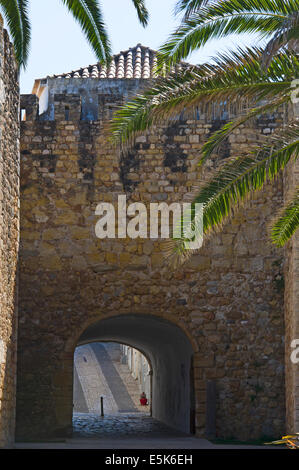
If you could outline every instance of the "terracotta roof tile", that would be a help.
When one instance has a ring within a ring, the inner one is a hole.
[[[82,78],[111,79],[134,79],[132,78],[141,79],[139,78],[147,79],[155,77],[155,68],[157,61],[157,52],[147,47],[138,44],[137,46],[126,51],[122,51],[118,54],[113,56],[110,64],[107,70],[106,66],[99,63],[68,73],[53,76],[52,78]],[[173,69],[178,71],[189,64],[181,63]]]

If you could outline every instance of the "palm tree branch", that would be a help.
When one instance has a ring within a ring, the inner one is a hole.
[[[234,0],[226,0],[219,2],[209,2],[194,13],[184,19],[178,28],[160,48],[160,52],[158,65],[162,68],[163,62],[171,65],[188,56],[194,50],[202,46],[211,39],[225,36],[229,34],[236,33],[254,32],[259,33],[261,37],[269,37],[285,25],[286,20],[295,15],[298,11],[298,0],[289,0],[285,2],[278,0],[268,0],[258,1],[246,0],[242,1]],[[187,8],[192,3],[182,0],[181,4],[182,8]],[[292,30],[296,30],[295,26]]]
[[[222,222],[223,218],[229,214],[231,209],[231,203],[235,204],[242,200],[252,191],[260,190],[268,180],[272,180],[282,168],[283,169],[293,156],[297,158],[299,150],[298,127],[297,130],[296,139],[287,143],[280,148],[275,149],[269,144],[264,145],[261,149],[257,148],[255,152],[244,157],[240,157],[225,166],[200,192],[193,202],[205,203],[204,216],[204,231],[205,231]]]
[[[102,62],[109,62],[111,55],[111,47],[106,30],[105,24],[103,20],[102,13],[99,7],[97,0],[61,0],[79,23],[89,42],[97,56],[98,60]]]
[[[23,64],[25,68],[28,59],[30,47],[31,32],[31,28],[29,19],[28,14],[28,0],[19,0],[20,13],[22,26],[23,34]]]
[[[132,0],[137,12],[138,17],[141,23],[144,27],[148,24],[149,14],[147,9],[145,5],[145,1],[143,0]]]
[[[155,98],[145,95],[139,95],[132,101],[128,102],[114,113],[113,119],[110,124],[110,128],[112,133],[112,140],[117,143],[130,145],[135,136],[139,133],[149,129],[153,125],[161,123],[166,120],[179,118],[179,112],[216,100],[220,101],[229,98],[231,102],[241,100],[248,96],[249,97],[255,96],[260,97],[272,96],[289,90],[290,86],[290,82],[285,83],[274,83],[248,84],[235,86],[201,90],[193,93],[170,96],[159,95],[159,102],[154,101]]]
[[[201,7],[206,5],[207,4],[209,0],[178,0],[175,7],[175,13],[178,14],[182,12],[185,12],[185,18],[187,18]]]
[[[282,247],[291,237],[295,232],[299,226],[299,187],[297,187],[295,194],[293,198],[289,199],[280,212],[280,213],[276,219],[272,224],[271,231],[271,236],[272,242],[278,246]]]
[[[193,199],[193,204],[198,203],[204,204],[203,219],[203,231],[205,234],[212,230],[222,226],[225,219],[231,214],[233,207],[237,206],[251,193],[261,189],[268,180],[272,180],[287,164],[292,158],[297,158],[299,154],[299,142],[298,135],[299,127],[298,123],[294,122],[284,129],[271,136],[270,142],[264,145],[260,148],[258,147],[247,155],[235,159],[234,161],[227,164],[206,184],[201,188],[198,193]],[[168,249],[167,257],[172,255],[180,257],[182,262],[192,254],[192,250],[186,249],[186,241],[183,237],[182,239],[172,240]]]
[[[274,55],[278,52],[280,48],[288,44],[290,48],[292,42],[299,38],[299,10],[296,13],[287,17],[285,21],[281,26],[274,34],[270,41],[268,43],[263,54],[263,64],[265,69],[268,67]]]
[[[174,65],[183,59],[185,59],[194,51],[205,45],[210,40],[228,36],[232,34],[255,33],[259,33],[261,39],[269,37],[280,27],[284,19],[274,15],[271,19],[268,15],[259,14],[265,18],[257,18],[258,15],[235,14],[220,18],[212,19],[202,24],[195,22],[191,23],[191,19],[182,26],[174,33],[170,37],[160,48],[158,52],[158,58],[157,69],[159,72],[165,64],[169,65]]]
[[[208,140],[203,146],[201,152],[202,156],[200,160],[200,166],[216,151],[223,141],[227,139],[233,132],[237,128],[241,125],[251,120],[259,115],[274,110],[290,101],[290,96],[283,96],[282,98],[272,100],[272,101],[267,103],[251,109],[245,114],[239,117],[234,120],[227,123],[220,129],[214,132]]]
[[[29,53],[31,30],[28,15],[28,0],[0,0],[0,6],[2,9],[5,17],[13,40],[17,62],[18,62],[20,68],[21,66],[25,67]]]
[[[206,64],[192,68],[178,75],[171,75],[159,79],[148,89],[131,101],[119,108],[114,115],[111,127],[114,141],[124,143],[138,132],[146,130],[153,124],[159,123],[164,119],[173,117],[186,108],[191,108],[199,104],[206,103],[211,101],[229,98],[230,100],[243,99],[247,97],[259,100],[272,97],[281,98],[289,93],[292,79],[299,74],[298,60],[294,57],[286,54],[280,54],[273,61],[266,74],[262,72],[260,62],[261,50],[249,50],[216,59],[216,65]]]

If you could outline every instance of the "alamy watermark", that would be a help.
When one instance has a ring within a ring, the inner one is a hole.
[[[299,362],[299,339],[293,339],[291,343],[291,347],[293,350],[290,357],[292,363],[294,364],[298,364]]]
[[[291,342],[291,348],[293,349],[290,356],[290,359],[293,364],[299,364],[299,339],[293,339]],[[294,104],[298,105],[299,103],[299,79],[296,79],[292,81],[291,86],[292,89],[291,94],[291,102]]]
[[[203,204],[197,203],[175,203],[168,204],[164,202],[160,203],[150,203],[148,209],[145,204],[138,202],[133,203],[127,206],[127,202],[126,195],[118,195],[117,209],[112,203],[102,202],[96,207],[95,214],[100,217],[95,227],[96,236],[101,239],[109,238],[112,239],[118,238],[123,239],[128,237],[132,239],[140,238],[144,239],[148,238],[153,239],[167,239],[171,238],[184,240],[185,249],[197,249],[201,247],[203,242]]]

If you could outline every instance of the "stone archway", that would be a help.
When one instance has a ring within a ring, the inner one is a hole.
[[[21,235],[18,346],[17,411],[17,435],[22,438],[46,436],[66,432],[72,424],[72,371],[74,350],[81,335],[102,318],[103,322],[113,317],[151,315],[177,326],[187,337],[194,351],[194,375],[196,406],[191,412],[196,418],[196,436],[216,434],[221,438],[248,439],[280,435],[285,425],[284,325],[282,313],[284,308],[283,291],[276,283],[282,268],[281,254],[266,242],[266,226],[281,200],[281,183],[268,187],[206,243],[180,270],[172,271],[164,260],[165,245],[161,239],[132,238],[98,239],[94,231],[97,223],[96,207],[102,202],[117,203],[119,195],[126,195],[128,204],[142,202],[149,208],[151,202],[181,202],[186,200],[195,180],[208,178],[211,166],[204,171],[197,164],[198,154],[215,122],[206,116],[179,122],[174,126],[162,125],[138,137],[133,153],[119,157],[113,146],[107,146],[102,121],[81,120],[81,108],[87,104],[84,93],[89,85],[77,78],[50,81],[57,93],[50,114],[37,119],[38,98],[32,95],[22,97],[22,108],[26,109],[26,121],[22,121],[21,158]],[[101,118],[118,101],[120,81],[106,80],[98,83],[95,89],[99,96]],[[256,143],[256,139],[268,122],[259,123],[255,134],[252,127],[244,128],[242,135],[232,135],[231,154]],[[125,100],[131,90],[139,88],[140,82],[125,80],[121,82],[121,92]],[[170,357],[170,349],[161,341],[152,349],[165,348],[161,358]],[[62,110],[72,102],[72,114],[66,122]],[[181,158],[170,162],[168,156],[174,147]],[[180,377],[181,371],[177,369],[172,375]]]
[[[110,340],[92,342],[81,344],[76,347],[74,354],[73,401],[73,418],[79,414],[99,414],[103,417],[109,416],[120,417],[140,413],[138,416],[152,417],[152,382],[153,368],[149,357],[142,351],[127,343],[120,343]],[[141,393],[145,393],[147,401],[146,407],[140,404]]]
[[[190,422],[193,415],[194,405],[190,400],[194,395],[194,384],[189,380],[193,375],[190,370],[192,363],[193,349],[187,337],[179,327],[170,322],[151,315],[120,315],[104,319],[90,325],[79,338],[78,345],[95,342],[111,341],[130,345],[141,351],[150,361],[153,373],[152,380],[152,416],[173,428],[188,433],[194,428],[194,423]]]
[[[39,437],[63,437],[72,435],[73,401],[74,353],[77,346],[94,342],[116,342],[129,345],[144,354],[149,361],[153,370],[152,383],[152,417],[177,431],[202,435],[199,431],[204,428],[204,422],[199,422],[198,409],[205,406],[205,391],[199,380],[201,367],[199,363],[199,351],[196,343],[185,324],[165,313],[159,315],[154,313],[132,312],[128,313],[101,315],[92,315],[79,325],[70,328],[59,350],[53,341],[40,341],[35,344],[39,354],[23,355],[20,370],[24,371],[29,364],[35,368],[29,378],[35,378],[30,389],[24,387],[25,382],[19,381],[17,428],[17,440]],[[40,393],[36,393],[38,385]]]

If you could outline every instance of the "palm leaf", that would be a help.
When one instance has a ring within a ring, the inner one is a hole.
[[[295,122],[270,137],[268,142],[260,148],[258,147],[247,155],[237,158],[233,161],[225,165],[209,182],[199,189],[198,194],[193,198],[193,203],[204,203],[203,220],[203,231],[205,234],[222,226],[224,222],[242,202],[255,191],[260,190],[268,180],[273,180],[280,170],[284,168],[290,160],[298,157],[299,153],[299,124]],[[171,249],[176,262],[183,262],[192,255],[192,250],[186,249],[186,240],[182,239],[180,240],[172,240],[165,255],[170,256]]]
[[[291,50],[293,49],[296,53],[296,47],[293,47],[298,43],[299,35],[299,10],[297,12],[291,15],[286,19],[281,28],[276,31],[271,39],[268,43],[263,54],[263,62],[265,69],[267,69],[274,55],[283,47],[287,45]]]
[[[253,0],[225,0],[220,2],[213,2],[203,6],[197,11],[183,20],[181,24],[178,28],[160,48],[158,62],[158,67],[162,67],[164,63],[172,65],[185,58],[193,51],[205,45],[209,40],[227,36],[231,34],[250,33],[258,33],[260,38],[269,38],[279,30],[283,30],[286,20],[292,15],[297,14],[299,5],[298,0],[288,0],[283,2],[280,0],[265,0],[261,1]],[[295,26],[292,30],[296,30]]]
[[[261,63],[262,49],[249,49],[244,51],[240,50],[229,55],[222,55],[214,59],[215,64],[205,64],[184,70],[179,74],[170,74],[157,80],[151,87],[118,109],[114,115],[111,126],[114,141],[123,144],[131,142],[136,133],[146,130],[152,125],[163,122],[167,119],[175,119],[182,111],[213,102],[222,101],[228,99],[232,102],[240,102],[248,99],[258,101],[264,99],[279,99],[289,96],[291,88],[291,83],[294,78],[299,75],[299,63],[295,56],[285,52],[275,57],[266,73],[262,70]]]
[[[266,103],[255,108],[250,109],[248,112],[232,121],[224,124],[222,128],[214,132],[208,140],[203,146],[201,150],[202,156],[199,163],[201,165],[215,152],[216,152],[219,147],[233,132],[236,129],[247,122],[252,120],[258,116],[274,110],[290,102],[290,96],[283,96]]]
[[[286,131],[274,135],[269,138],[270,142],[255,150],[248,155],[238,158],[232,162],[227,164],[208,184],[201,189],[194,202],[205,203],[204,216],[204,232],[208,231],[211,228],[222,223],[223,219],[230,214],[233,205],[237,204],[247,196],[252,191],[260,190],[268,180],[272,180],[277,174],[289,162],[292,157],[296,157],[299,153],[299,126],[295,123],[288,128],[288,136]]]
[[[29,54],[31,30],[28,15],[28,0],[0,0],[0,7],[1,7],[7,22],[14,46],[16,57],[19,67],[25,67]]]
[[[299,188],[298,186],[294,197],[286,203],[281,212],[279,216],[276,220],[272,225],[271,234],[271,238],[273,243],[281,247],[290,239],[295,232],[299,226]]]
[[[185,12],[185,18],[187,18],[195,12],[201,7],[207,4],[210,0],[178,0],[178,1],[175,7],[175,13],[178,14],[182,12]]]
[[[132,0],[137,12],[138,17],[142,25],[145,26],[148,24],[149,14],[147,9],[145,5],[145,1],[143,0]]]
[[[79,23],[88,41],[92,47],[99,61],[109,63],[111,56],[111,47],[106,30],[106,27],[102,17],[102,13],[97,0],[62,0],[62,2],[68,9]],[[25,66],[28,59],[30,40],[30,23],[28,17],[28,0],[0,0],[0,7],[3,11],[5,17],[13,40],[16,56],[19,66]],[[140,22],[145,26],[148,21],[148,12],[145,6],[144,0],[132,0],[137,12]]]
[[[94,51],[97,57],[100,62],[109,62],[111,55],[111,47],[106,30],[105,24],[103,20],[101,11],[98,4],[97,0],[61,0],[79,23],[87,39]]]

